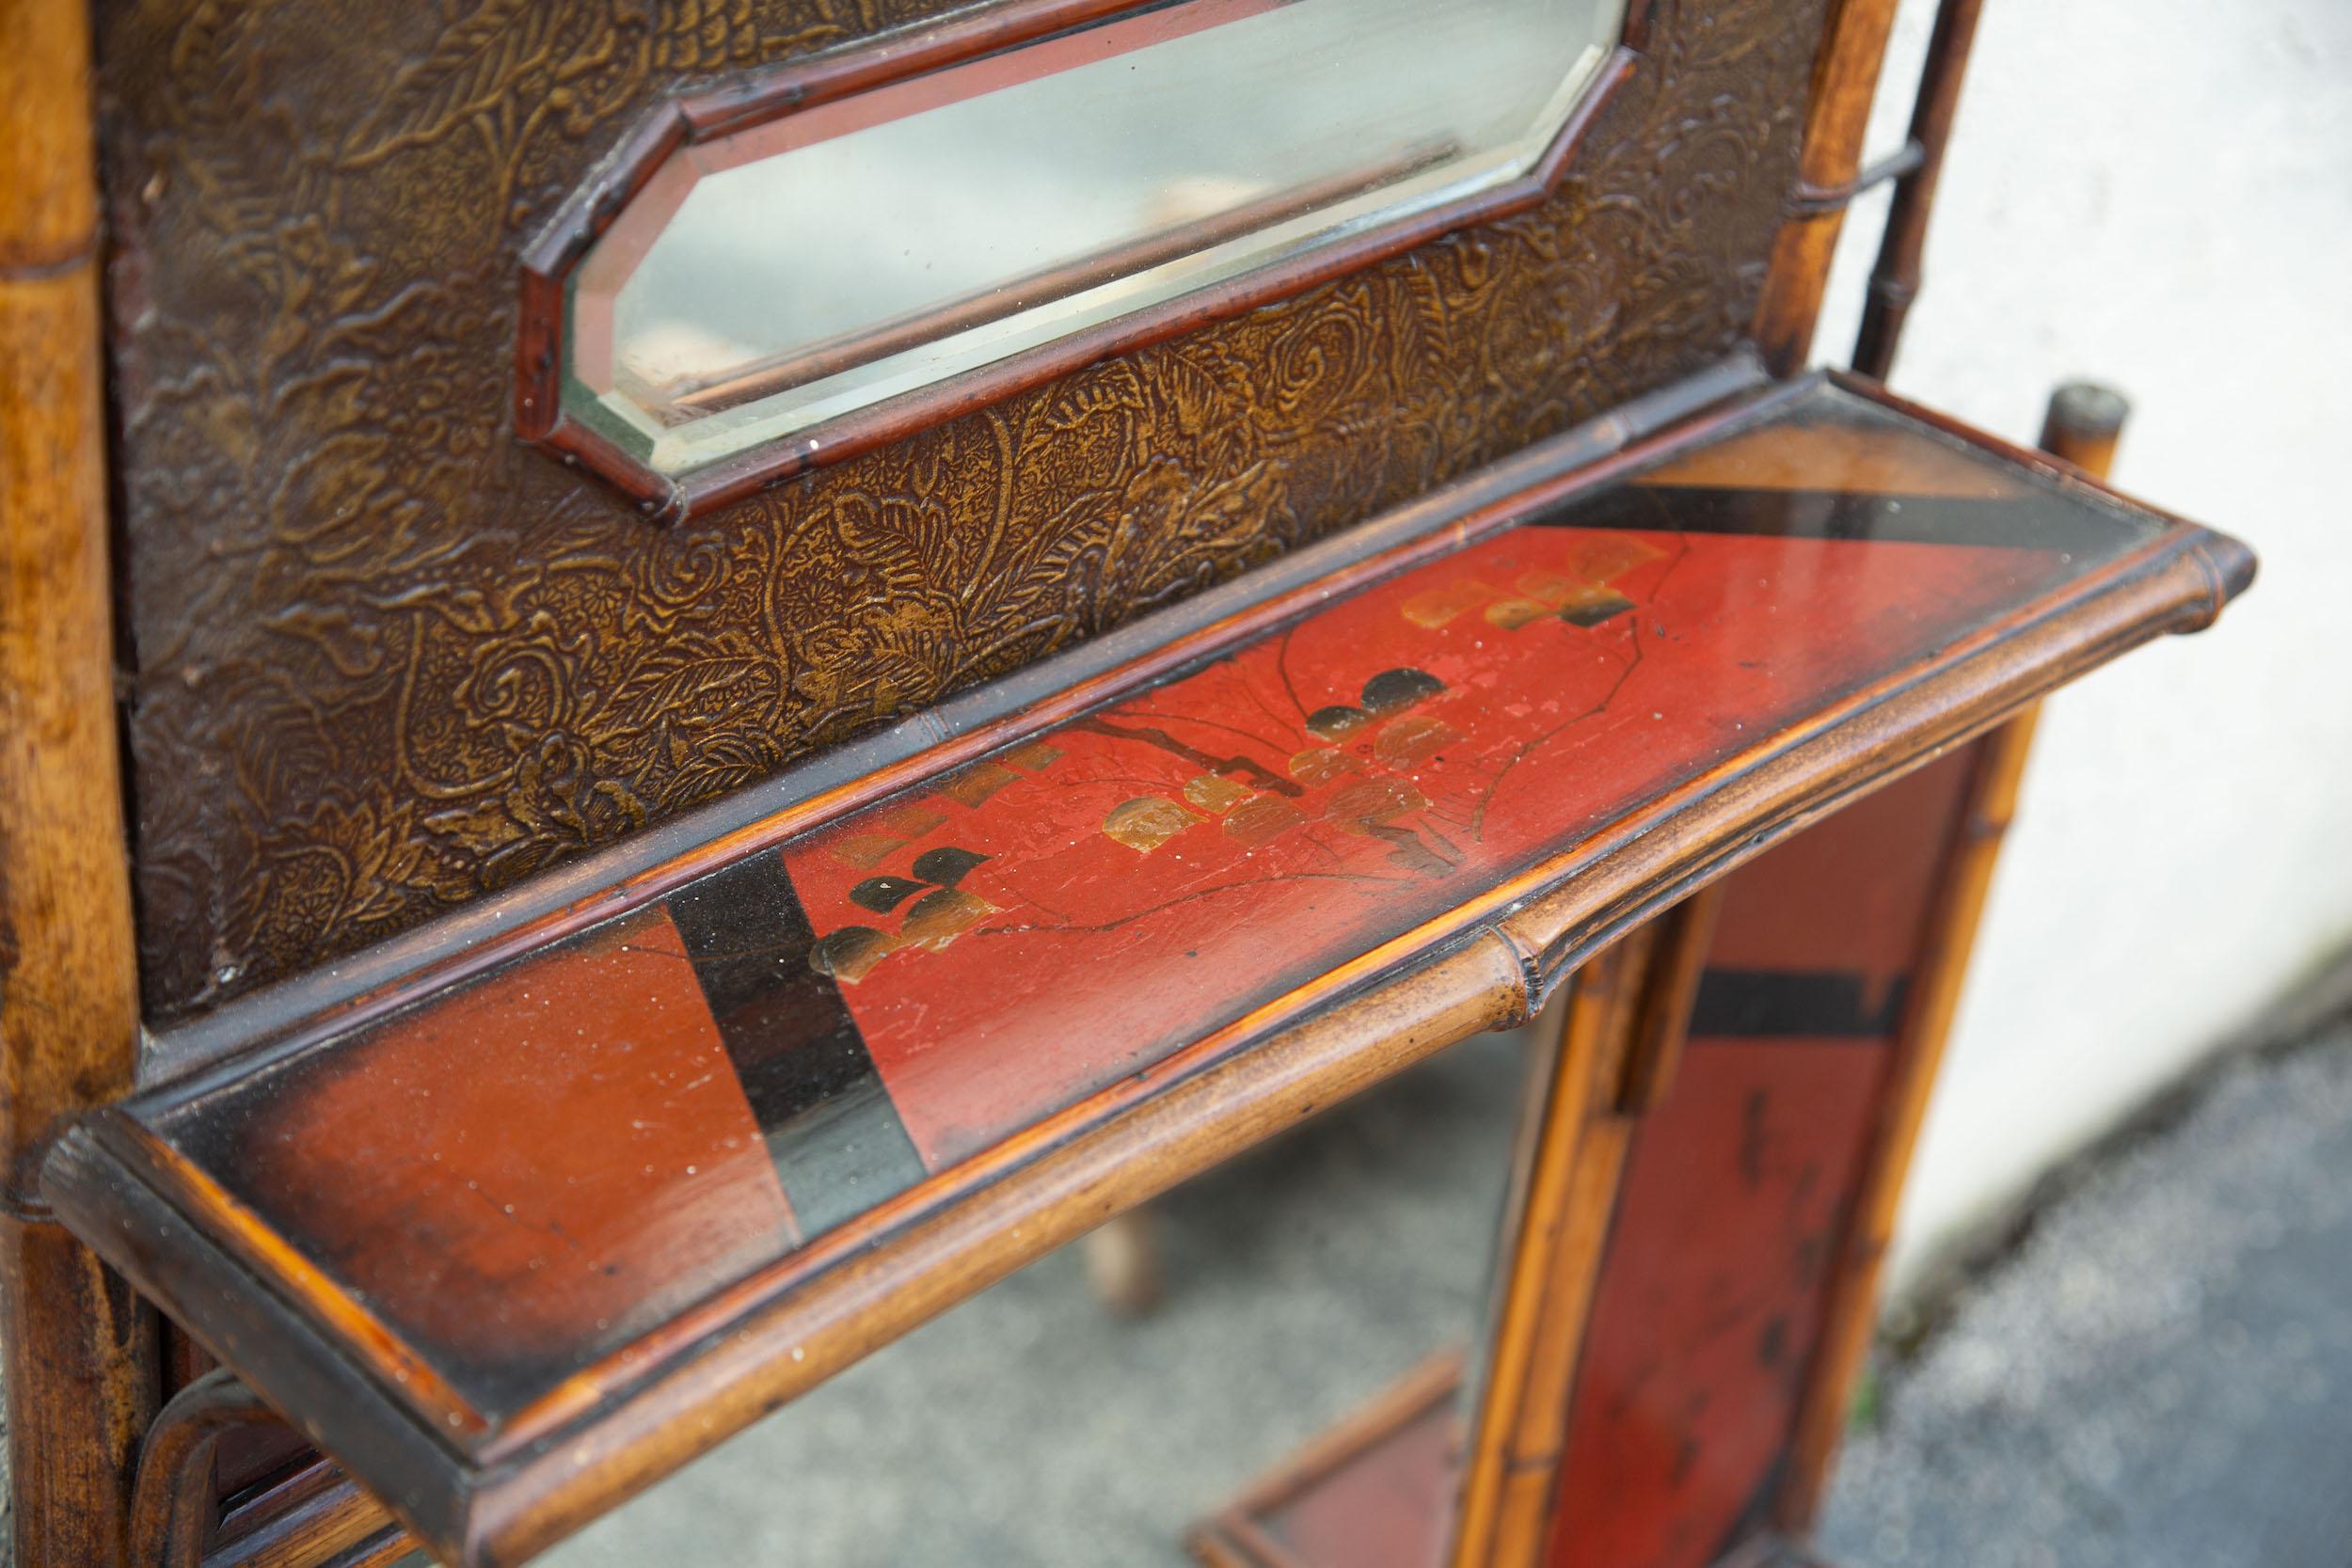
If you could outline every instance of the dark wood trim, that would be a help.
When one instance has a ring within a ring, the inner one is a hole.
[[[1622,43],[1625,47],[1639,52],[1646,51],[1650,46],[1657,0],[1627,0],[1624,8]]]
[[[230,1507],[204,1560],[205,1568],[371,1568],[393,1563],[418,1548],[380,1504],[326,1460],[319,1459]]]
[[[1141,0],[1011,0],[937,24],[910,28],[791,66],[771,75],[686,100],[683,109],[699,140],[765,124],[789,112],[1027,43],[1061,31],[1142,8]]]
[[[134,1182],[120,1193],[133,1218],[123,1235],[137,1254],[124,1260],[151,1294],[189,1291],[215,1298],[181,1315],[213,1350],[241,1353],[248,1346],[267,1345],[266,1358],[293,1375],[269,1377],[271,1398],[284,1408],[312,1412],[345,1404],[354,1398],[359,1380],[340,1363],[332,1348],[298,1318],[262,1302],[253,1291],[232,1294],[217,1279],[200,1280],[179,1263],[190,1234],[184,1218],[161,1203],[146,1184]],[[435,1437],[411,1426],[386,1432],[394,1473],[423,1476],[444,1462]],[[69,1133],[51,1159],[52,1182],[76,1164],[79,1133]],[[314,1421],[304,1421],[305,1434],[319,1442]],[[332,1443],[320,1443],[330,1457],[339,1457]],[[241,1354],[240,1360],[257,1365],[262,1357]]]
[[[622,141],[595,183],[575,194],[522,258],[515,414],[517,436],[620,486],[648,516],[669,521],[719,507],[783,479],[853,456],[1047,382],[1094,361],[1187,333],[1409,250],[1454,230],[1527,211],[1549,196],[1584,134],[1646,59],[1629,41],[1648,25],[1646,3],[1629,8],[1628,37],[1602,67],[1535,166],[1522,178],[1110,321],[834,419],[677,477],[660,474],[562,409],[561,372],[567,279],[623,209],[675,150],[778,119],[791,113],[1137,8],[1135,0],[1023,0],[970,17],[873,40],[774,71],[751,84],[667,104]]]
[[[1625,1064],[1616,1078],[1612,1111],[1621,1117],[1639,1117],[1655,1110],[1671,1088],[1707,962],[1720,899],[1720,883],[1692,895],[1660,919],[1657,953],[1627,1047]]]
[[[1820,1346],[1805,1377],[1804,1397],[1791,1432],[1788,1461],[1772,1508],[1775,1524],[1802,1534],[1818,1511],[1875,1322],[1879,1277],[1919,1130],[1922,1126],[2001,840],[2013,815],[2016,791],[2038,713],[2030,706],[1979,741],[1966,800],[1949,826],[1931,923],[1894,1039],[1888,1083],[1829,1291]]]
[[[1503,1239],[1478,1403],[1465,1455],[1454,1532],[1446,1560],[1452,1568],[1538,1568],[1546,1552],[1559,1456],[1566,1440],[1572,1382],[1634,1121],[1617,1113],[1629,1073],[1652,1030],[1680,1033],[1661,1000],[1678,992],[1686,998],[1705,954],[1715,895],[1711,886],[1589,958],[1570,978],[1558,1033],[1540,1060]]]
[[[6,1345],[14,1558],[19,1568],[119,1563],[127,1551],[133,1456],[158,1395],[155,1315],[48,1214],[36,1185],[44,1144],[57,1119],[126,1092],[135,1069],[138,1012],[127,847],[113,682],[95,166],[91,137],[88,16],[84,0],[19,0],[0,8],[0,707],[8,720],[0,745],[0,1338]]]
[[[521,297],[516,345],[516,434],[527,441],[550,442],[562,420],[560,401],[564,282],[592,245],[671,153],[689,140],[689,124],[680,105],[664,105],[621,139],[603,166],[613,173],[573,194],[543,234],[522,253],[520,274]],[[592,462],[627,461],[626,455],[615,450],[594,456]],[[559,451],[574,452],[584,436],[558,447]],[[615,483],[625,482],[623,474],[607,473]]]

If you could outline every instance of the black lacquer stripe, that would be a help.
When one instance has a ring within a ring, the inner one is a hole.
[[[2148,537],[2153,529],[2136,529],[2128,515],[2105,513],[2069,499],[2031,492],[2010,499],[1914,497],[1805,490],[1740,489],[1625,483],[1546,515],[1539,526],[1673,531],[1681,532],[2022,547],[2099,557],[2118,553]]]
[[[920,1180],[927,1173],[834,979],[812,971],[808,953],[816,939],[779,854],[763,852],[702,879],[667,900],[711,1011],[805,1240],[830,1228]]]
[[[1771,972],[1710,967],[1703,974],[1688,1030],[1691,1037],[1885,1037],[1893,1035],[1908,983],[1900,978],[1887,988],[1876,1010],[1865,1010],[1868,988],[1865,976],[1851,972]]]

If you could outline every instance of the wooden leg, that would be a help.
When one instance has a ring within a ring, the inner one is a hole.
[[[1880,1264],[1954,1010],[2000,840],[2011,816],[2036,716],[2031,710],[1734,873],[1681,1075],[1633,1132],[1579,1354],[1543,1556],[1545,1568],[1700,1568],[1742,1541],[1808,1528],[1818,1510],[1875,1320]],[[2054,398],[2044,446],[2103,478],[2125,412],[2115,395],[2077,386]]]
[[[2028,728],[2020,721],[1855,804],[1606,951],[1576,974],[1561,1022],[1537,1055],[1486,1354],[1470,1370],[1475,1414],[1458,1463],[1433,1449],[1432,1465],[1459,1471],[1450,1568],[1708,1568],[1724,1552],[1804,1523],[1818,1494],[1870,1323],[1876,1271]]]
[[[1798,171],[1801,188],[1829,192],[1851,185],[1860,172],[1864,135],[1895,16],[1896,0],[1834,0],[1829,12],[1829,29],[1817,62]],[[1776,238],[1751,336],[1768,369],[1775,375],[1790,375],[1804,367],[1814,334],[1830,264],[1846,214],[1842,202],[1789,212]]]
[[[1975,745],[1971,783],[1914,977],[1905,1020],[1895,1041],[1877,1126],[1843,1246],[1844,1260],[1832,1285],[1821,1338],[1775,1513],[1782,1527],[1795,1533],[1810,1528],[1824,1491],[1875,1325],[1881,1266],[1892,1235],[1902,1187],[1941,1059],[2002,837],[2009,825],[2039,711],[2029,709]]]
[[[1910,142],[1920,150],[1920,166],[1899,183],[1870,281],[1853,360],[1854,370],[1883,381],[1890,373],[1905,322],[1919,291],[1929,222],[1983,0],[1941,0],[1910,124]]]
[[[1512,1180],[1500,1226],[1502,1266],[1480,1365],[1466,1371],[1461,1353],[1441,1354],[1288,1462],[1189,1538],[1195,1554],[1216,1568],[1309,1568],[1309,1564],[1416,1568],[1537,1562],[1577,1341],[1629,1128],[1671,1083],[1687,1011],[1706,952],[1716,899],[1708,889],[1624,937],[1586,963],[1529,1031],[1533,1043]]]
[[[1157,1306],[1164,1294],[1164,1279],[1152,1209],[1146,1205],[1115,1217],[1085,1237],[1083,1245],[1087,1275],[1095,1295],[1105,1307],[1123,1314],[1139,1315]]]
[[[2113,389],[2088,381],[2064,384],[2052,394],[2041,439],[2041,447],[2096,479],[2105,480],[2110,473],[2121,436],[2131,410],[2128,401]]]
[[[0,7],[0,1332],[7,1338],[15,1565],[91,1567],[124,1561],[131,1456],[156,1398],[153,1316],[45,1213],[36,1181],[44,1137],[57,1117],[125,1092],[135,1071],[138,1017],[109,619],[95,189],[86,0],[13,0]]]
[[[128,1562],[127,1528],[134,1467],[142,1436],[154,1408],[154,1317],[122,1281],[55,1222],[11,1217],[0,1223],[0,1289],[5,1291],[7,1391],[14,1565],[82,1568]]]

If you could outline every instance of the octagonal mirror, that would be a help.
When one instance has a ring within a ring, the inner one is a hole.
[[[561,414],[665,482],[797,438],[805,462],[830,420],[1057,345],[1099,353],[1216,292],[1229,309],[1279,291],[1336,247],[1405,230],[1401,244],[1491,207],[1498,191],[1525,194],[1606,64],[1622,29],[1624,0],[1182,0],[1136,8],[842,92],[782,91],[771,113],[686,119],[689,124],[563,277]]]

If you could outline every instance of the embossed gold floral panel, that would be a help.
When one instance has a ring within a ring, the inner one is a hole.
[[[660,475],[676,476],[784,436],[1483,193],[1531,172],[1557,136],[1622,30],[1623,0],[1184,0],[1121,15],[686,142],[662,162],[570,277],[564,410]]]

